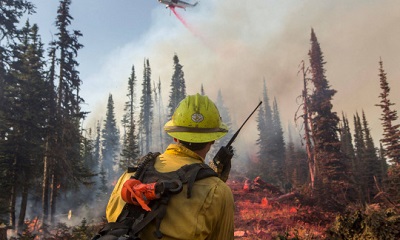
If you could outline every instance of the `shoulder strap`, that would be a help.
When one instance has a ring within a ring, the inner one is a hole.
[[[178,168],[177,172],[183,183],[187,183],[188,185],[187,198],[191,198],[191,192],[195,181],[214,176],[218,178],[218,174],[212,169],[207,165],[203,163],[197,163],[195,164],[185,165],[179,169]]]

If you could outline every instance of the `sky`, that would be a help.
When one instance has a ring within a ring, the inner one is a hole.
[[[337,0],[333,1],[305,0],[278,1],[274,0],[228,0],[201,0],[195,8],[176,9],[183,22],[156,0],[72,0],[70,15],[74,18],[70,29],[80,30],[84,36],[78,40],[84,45],[78,56],[80,76],[83,81],[81,95],[86,102],[82,109],[90,111],[85,123],[90,127],[94,127],[97,120],[104,119],[108,95],[113,94],[117,119],[121,116],[127,92],[127,84],[133,64],[139,84],[142,80],[144,59],[149,59],[152,72],[152,80],[162,84],[164,103],[166,107],[173,68],[173,55],[177,54],[184,71],[188,94],[199,92],[202,84],[210,98],[215,100],[219,89],[236,125],[242,123],[262,98],[263,84],[265,80],[271,102],[276,97],[285,134],[288,124],[294,124],[294,117],[300,103],[299,99],[302,89],[302,75],[298,73],[301,61],[309,65],[310,33],[314,29],[324,55],[326,76],[332,89],[338,90],[333,100],[333,109],[340,117],[343,113],[348,117],[352,128],[354,114],[364,111],[377,144],[382,135],[380,116],[381,110],[375,104],[379,104],[379,60],[382,59],[391,91],[390,96],[396,110],[400,111],[400,27],[400,3],[396,0]],[[56,31],[54,24],[59,0],[33,0],[37,13],[29,17],[31,23],[37,23],[44,43],[48,43]],[[241,142],[249,148],[254,145],[257,137],[256,118],[252,118],[240,134]],[[300,128],[291,134],[300,134]]]

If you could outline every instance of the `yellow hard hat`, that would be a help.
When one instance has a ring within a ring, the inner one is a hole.
[[[218,109],[212,101],[208,97],[197,93],[196,95],[190,95],[181,101],[175,110],[171,120],[165,124],[164,129],[168,134],[174,138],[187,142],[196,143],[210,142],[219,139],[229,132],[227,125],[222,122]]]

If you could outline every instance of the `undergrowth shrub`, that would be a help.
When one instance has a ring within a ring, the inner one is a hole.
[[[400,214],[398,209],[390,208],[382,209],[377,205],[372,205],[363,210],[359,209],[337,216],[335,220],[327,232],[328,239],[347,239],[351,240],[366,239],[376,240],[385,239],[400,239]]]

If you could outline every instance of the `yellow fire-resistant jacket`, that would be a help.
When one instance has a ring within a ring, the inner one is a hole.
[[[165,216],[161,223],[160,231],[164,234],[163,240],[176,240],[180,239],[191,240],[230,240],[234,239],[234,202],[232,193],[229,187],[217,177],[210,177],[195,182],[192,191],[192,198],[186,198],[187,188],[185,184],[181,193],[172,196],[168,204],[167,211]],[[160,172],[167,172],[174,171],[187,164],[200,163],[205,162],[200,156],[179,144],[172,144],[168,146],[167,150],[156,159],[155,166],[156,170]],[[118,181],[111,195],[106,211],[106,215],[108,222],[115,222],[122,211],[125,203],[120,196],[123,183],[134,174],[125,172]],[[145,228],[140,236],[142,239],[149,240],[156,239],[153,235],[156,226],[152,223]]]

